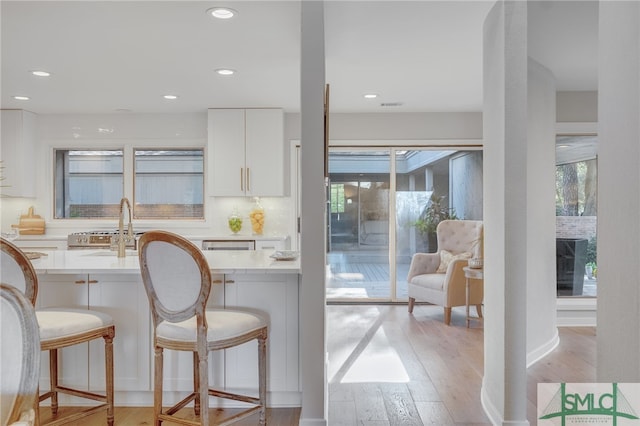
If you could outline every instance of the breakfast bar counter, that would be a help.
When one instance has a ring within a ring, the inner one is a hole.
[[[53,250],[38,252],[44,254],[40,257],[31,261],[38,274],[63,273],[140,273],[137,251],[127,251],[127,255],[122,258],[118,258],[115,251],[105,250]],[[228,250],[217,250],[215,251],[203,251],[212,273],[231,274],[249,273],[258,274],[269,274],[273,273],[296,274],[300,272],[300,259],[290,260],[276,260],[270,257],[274,250]]]
[[[120,259],[110,250],[52,250],[32,252],[32,263],[38,275],[38,287],[37,306],[41,308],[60,306],[101,311],[113,317],[116,328],[114,343],[114,381],[116,405],[153,406],[152,375],[153,368],[152,329],[148,299],[142,283],[137,252],[132,251]],[[213,308],[230,308],[250,311],[261,315],[268,321],[269,335],[267,342],[268,382],[267,402],[270,407],[289,407],[302,405],[299,385],[299,288],[300,260],[276,260],[270,257],[274,250],[234,251],[203,251],[212,272],[212,286],[207,306]],[[257,390],[257,349],[253,341],[237,347],[213,353],[210,357],[210,382],[213,386],[242,391]],[[98,343],[64,348],[60,356],[64,376],[60,381],[95,391],[102,391],[105,385],[103,369],[94,367],[104,363],[101,349]],[[165,391],[164,398],[167,404],[180,400],[193,386],[192,358],[189,354],[166,351],[164,362]],[[48,389],[47,353],[43,352],[40,385],[41,390]],[[70,397],[61,402],[67,404],[82,404],[80,400]]]

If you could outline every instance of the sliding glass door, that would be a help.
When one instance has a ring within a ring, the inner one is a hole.
[[[330,175],[328,216],[328,255],[327,297],[331,299],[379,299],[388,300],[390,292],[389,259],[389,235],[390,155],[388,150],[331,150],[329,157],[329,171]]]
[[[425,209],[436,204],[453,218],[482,220],[482,151],[447,149],[448,150],[381,148],[363,149],[331,149],[329,156],[329,193],[327,245],[327,300],[332,301],[407,301],[407,285],[406,278],[411,258],[415,252],[435,252],[435,224],[426,220]]]

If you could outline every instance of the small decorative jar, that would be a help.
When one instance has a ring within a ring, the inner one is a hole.
[[[228,218],[228,225],[233,234],[237,234],[241,230],[242,226],[242,222],[243,222],[241,217],[237,212],[235,209],[234,211]]]
[[[260,203],[259,197],[255,197],[255,205],[251,211],[249,215],[250,219],[251,219],[252,229],[254,235],[262,235],[264,226],[265,214],[264,209]]]
[[[473,269],[482,269],[483,267],[483,259],[481,258],[472,258],[468,260],[468,266]]]

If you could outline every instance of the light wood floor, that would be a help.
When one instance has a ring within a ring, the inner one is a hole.
[[[406,305],[332,305],[327,307],[327,337],[329,357],[328,373],[329,387],[329,422],[331,426],[364,425],[373,426],[422,425],[426,424],[447,425],[490,425],[480,403],[480,392],[483,369],[483,327],[476,323],[469,329],[465,328],[463,308],[454,308],[451,327],[442,323],[442,308],[429,305],[416,305],[413,315],[408,315]],[[536,386],[538,382],[584,382],[595,381],[595,328],[589,327],[560,328],[560,347],[528,370],[528,417],[531,425],[536,424]],[[150,407],[116,407],[115,425],[153,425],[153,413]],[[298,425],[300,408],[268,409],[268,424],[276,426]],[[104,426],[104,414],[99,414],[72,425]],[[255,416],[244,420],[240,425],[256,425],[257,420]],[[42,409],[42,420],[47,420],[47,409]],[[212,416],[219,415],[218,410],[212,410]]]

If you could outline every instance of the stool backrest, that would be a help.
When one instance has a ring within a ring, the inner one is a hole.
[[[2,341],[0,348],[0,425],[6,425],[34,415],[34,409],[37,403],[37,395],[40,366],[40,349],[39,328],[32,303],[27,299],[19,289],[7,284],[0,284],[0,322]]]
[[[207,323],[203,315],[211,286],[211,276],[208,263],[200,249],[188,240],[176,234],[164,231],[149,231],[144,233],[139,242],[139,259],[143,282],[149,299],[155,327],[162,321],[179,322],[197,316]]]
[[[0,238],[1,253],[0,254],[0,282],[11,285],[21,291],[34,306],[37,295],[38,285],[37,276],[32,264],[23,251],[7,240]]]

